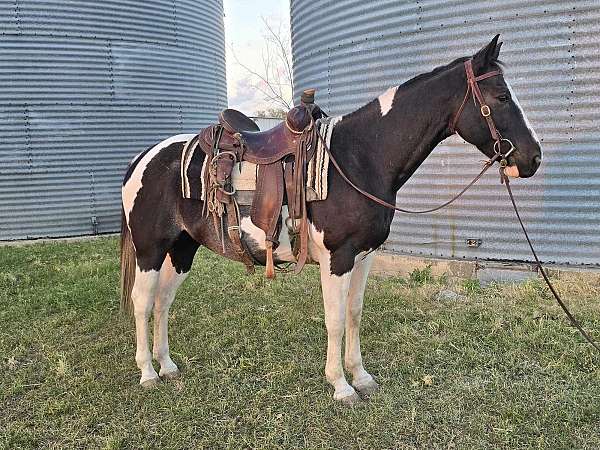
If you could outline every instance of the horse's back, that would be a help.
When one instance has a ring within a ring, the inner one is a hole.
[[[181,152],[185,143],[195,135],[189,134],[179,134],[164,140],[150,147],[133,158],[130,163],[124,177],[122,191],[123,208],[127,218],[129,218],[138,198],[142,196],[146,197],[155,191],[173,187],[180,182],[177,177],[180,168]]]

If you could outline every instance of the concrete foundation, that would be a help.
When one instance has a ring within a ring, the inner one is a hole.
[[[406,277],[416,269],[421,270],[429,267],[433,276],[437,277],[444,276],[456,279],[478,279],[484,285],[494,282],[517,282],[539,277],[536,265],[531,263],[472,260],[459,260],[411,256],[381,251],[377,253],[372,268],[372,273],[383,275],[390,275]],[[600,278],[600,267],[543,265],[551,276],[558,277],[562,274],[577,272],[588,275],[593,278]]]

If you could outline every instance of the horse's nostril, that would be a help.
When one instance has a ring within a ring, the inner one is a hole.
[[[534,159],[535,164],[538,166],[541,164],[542,158],[539,156],[535,156]]]

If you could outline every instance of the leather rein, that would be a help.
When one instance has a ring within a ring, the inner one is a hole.
[[[331,162],[343,180],[359,193],[380,205],[401,212],[411,214],[423,214],[437,211],[453,203],[478,181],[496,161],[500,162],[499,170],[501,183],[505,185],[512,205],[535,261],[537,267],[553,296],[572,324],[588,342],[600,353],[600,347],[584,329],[579,322],[572,314],[560,297],[550,280],[538,257],[516,206],[509,179],[504,170],[508,166],[507,158],[515,149],[513,143],[508,139],[503,138],[497,129],[491,115],[491,110],[486,103],[477,82],[502,74],[499,70],[491,71],[475,77],[472,66],[472,59],[468,59],[464,64],[467,81],[467,89],[463,100],[449,127],[453,135],[456,131],[457,123],[471,94],[475,105],[479,104],[479,110],[487,125],[494,142],[494,156],[483,164],[484,166],[478,175],[450,200],[436,207],[423,210],[409,210],[401,208],[375,196],[360,188],[348,178],[336,160],[326,142],[319,132],[318,127],[314,127],[314,131],[328,155]],[[502,152],[502,143],[508,144],[508,151]]]

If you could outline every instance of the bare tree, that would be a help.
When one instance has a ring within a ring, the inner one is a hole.
[[[257,111],[257,115],[269,114],[272,118],[274,113],[278,118],[293,106],[293,80],[292,67],[291,46],[289,30],[279,21],[276,25],[272,25],[262,16],[265,31],[263,35],[264,45],[261,53],[262,65],[260,70],[256,70],[241,62],[231,47],[231,52],[235,60],[251,76],[253,87],[259,91],[270,106],[262,111]]]
[[[288,110],[277,106],[275,107],[267,107],[263,109],[257,109],[254,114],[255,117],[270,118],[280,118],[282,119],[286,117]]]

